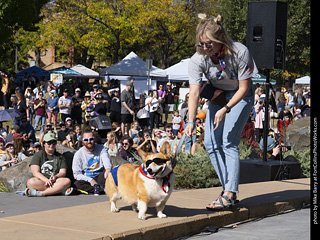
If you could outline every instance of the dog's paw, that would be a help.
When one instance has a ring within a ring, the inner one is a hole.
[[[120,211],[120,210],[114,206],[111,207],[111,212],[115,212],[113,213],[118,212]]]
[[[141,215],[143,216],[139,215],[138,214],[138,218],[141,220],[146,220],[147,219],[146,215]]]
[[[157,215],[158,218],[167,218],[167,217],[164,213],[160,212],[158,212]]]

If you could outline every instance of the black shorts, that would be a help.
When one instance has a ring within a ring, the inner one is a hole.
[[[124,123],[133,123],[133,115],[129,114],[121,114],[121,122]]]

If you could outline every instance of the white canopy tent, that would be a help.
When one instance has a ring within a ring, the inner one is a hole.
[[[189,57],[188,59],[184,59],[182,60],[178,63],[166,69],[166,72],[170,81],[186,81],[189,79],[188,74],[188,67],[190,59]]]
[[[191,58],[187,58],[182,60],[178,63],[170,67],[165,70],[168,76],[168,80],[171,81],[187,81],[189,80],[188,71],[188,67],[190,59]],[[206,78],[203,74],[202,79],[204,81],[206,81]]]
[[[150,90],[157,89],[157,80],[166,80],[167,75],[165,71],[154,66],[153,65],[150,71],[150,80],[148,83],[148,70],[146,67],[146,62],[140,58],[133,52],[129,53],[124,59],[117,63],[106,68],[100,70],[99,72],[100,76],[105,76],[105,80],[109,81],[111,78],[120,80],[120,88],[124,89],[127,81],[129,81],[130,77],[134,77],[135,81],[134,85],[136,98],[139,98],[141,94],[146,93]]]
[[[148,76],[148,70],[146,67],[146,62],[144,61],[140,58],[133,52],[129,53],[124,59],[117,63],[106,68],[101,69],[99,72],[100,76],[112,75],[123,76],[144,76],[144,77]],[[150,77],[160,77],[165,78],[167,74],[165,73],[167,72],[154,66],[153,65],[150,71]]]
[[[300,78],[299,78],[295,80],[295,84],[310,84],[310,77],[309,76],[305,76]]]
[[[70,69],[80,73],[85,76],[92,77],[99,77],[99,73],[96,72],[80,64],[79,64],[75,66]]]

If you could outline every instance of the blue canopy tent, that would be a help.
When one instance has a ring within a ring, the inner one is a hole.
[[[64,66],[62,67],[61,67],[49,70],[47,71],[51,74],[52,73],[63,74],[65,76],[80,76],[84,75],[78,72],[68,68]]]
[[[36,77],[48,77],[48,78],[50,77],[50,73],[47,71],[43,69],[36,66],[32,66],[32,67],[25,69],[17,73],[17,77],[20,78],[22,78],[26,72],[29,75],[31,75],[33,71],[34,72],[36,73]]]

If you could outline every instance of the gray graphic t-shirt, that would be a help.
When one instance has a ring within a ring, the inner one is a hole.
[[[239,86],[239,80],[244,80],[250,78],[255,75],[258,71],[253,59],[247,47],[242,44],[238,42],[233,42],[232,46],[235,51],[230,55],[226,55],[224,59],[226,66],[227,67],[223,70],[219,64],[214,64],[210,57],[206,55],[203,55],[197,52],[192,56],[190,60],[188,69],[189,77],[189,84],[201,85],[203,73],[213,86],[222,90],[237,90]]]

